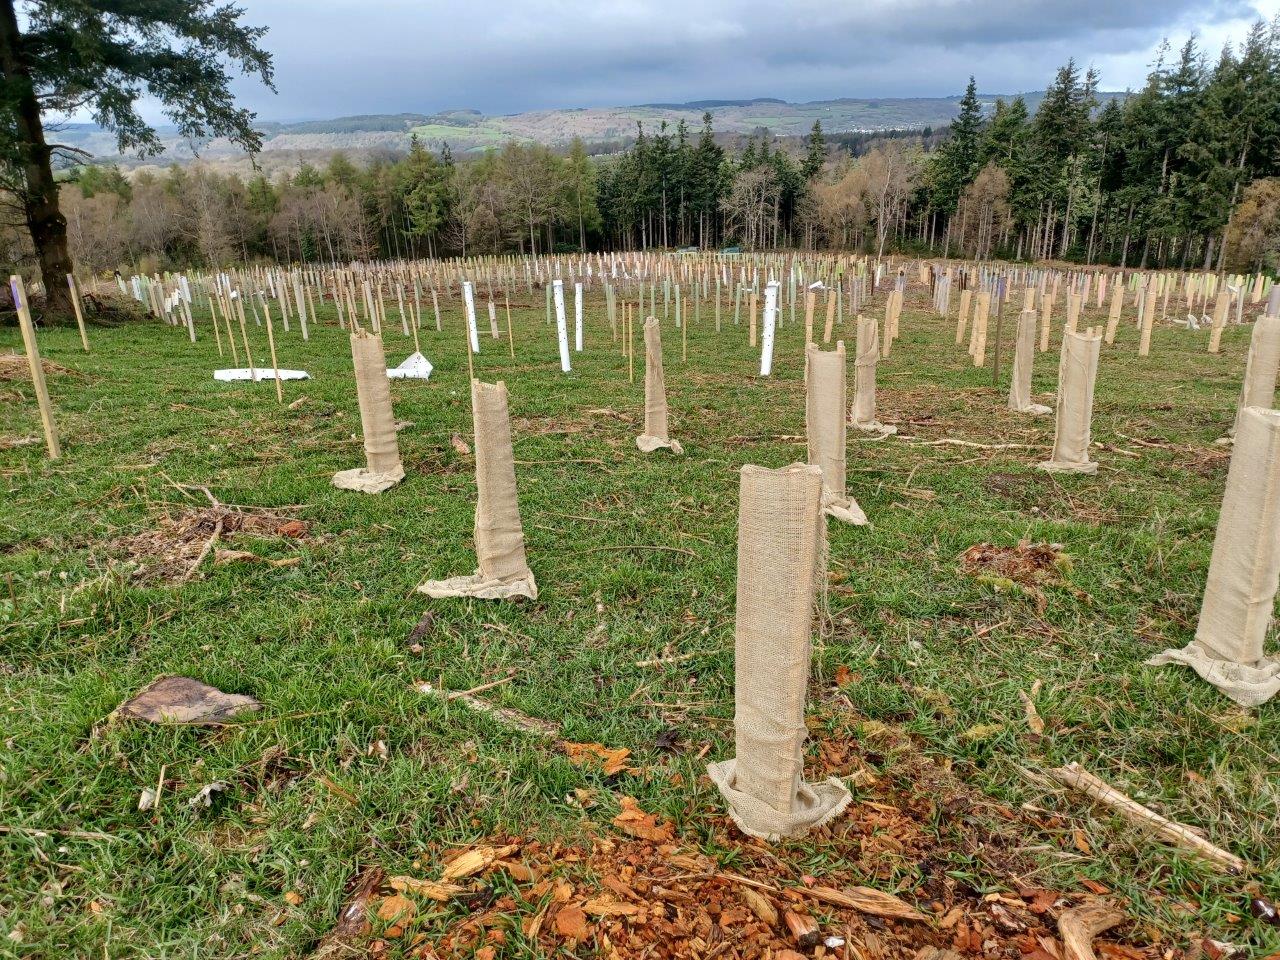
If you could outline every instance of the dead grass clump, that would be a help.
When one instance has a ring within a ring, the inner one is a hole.
[[[109,545],[109,552],[132,567],[132,578],[137,582],[149,584],[174,583],[188,579],[196,562],[216,539],[239,534],[307,540],[310,528],[308,523],[278,511],[235,509],[224,506],[211,506],[163,516],[155,528],[116,539]]]
[[[994,585],[1009,588],[1015,585],[1034,592],[1046,584],[1060,581],[1062,573],[1070,569],[1070,561],[1060,544],[1032,543],[1022,539],[1016,546],[1008,547],[985,543],[976,544],[965,551],[960,558],[961,569],[967,574]]]
[[[8,382],[20,380],[30,380],[30,369],[27,357],[23,354],[15,352],[0,353],[0,382]],[[71,369],[42,358],[42,365],[46,375],[55,374],[65,374],[74,373]]]

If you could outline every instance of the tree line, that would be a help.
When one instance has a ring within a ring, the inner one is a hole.
[[[318,167],[307,163],[274,179],[223,174],[201,164],[127,176],[113,167],[82,166],[61,189],[70,245],[77,263],[95,271],[132,263],[146,269],[270,259],[301,262],[603,249],[741,245],[748,248],[823,247],[986,258],[1057,259],[1133,267],[1276,269],[1280,248],[1280,24],[1259,23],[1211,62],[1192,38],[1175,54],[1165,45],[1141,90],[1122,96],[1098,94],[1099,76],[1068,61],[1032,110],[1021,96],[984,106],[972,77],[953,123],[946,129],[826,135],[818,122],[804,138],[776,138],[765,129],[737,139],[716,134],[709,112],[695,133],[683,123],[638,129],[627,150],[595,157],[579,139],[563,150],[521,141],[461,159],[413,140],[407,154],[356,165],[340,152]]]

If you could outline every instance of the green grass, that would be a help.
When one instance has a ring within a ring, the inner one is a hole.
[[[91,329],[92,354],[65,328],[41,333],[44,356],[75,371],[49,377],[65,458],[50,464],[35,446],[0,453],[0,826],[105,832],[113,840],[0,833],[0,935],[0,955],[192,958],[301,955],[331,926],[346,882],[361,863],[398,871],[496,831],[579,837],[582,816],[607,824],[623,791],[674,820],[692,844],[708,838],[705,810],[720,808],[694,756],[660,757],[651,744],[670,725],[718,759],[731,753],[737,469],[746,462],[777,466],[805,456],[803,402],[799,323],[780,330],[774,378],[760,382],[744,325],[715,334],[706,306],[682,364],[678,331],[665,325],[668,392],[684,458],[639,454],[632,441],[642,423],[642,353],[631,385],[596,298],[587,306],[588,348],[562,376],[538,290],[531,307],[515,309],[516,359],[483,332],[477,375],[509,383],[524,530],[541,595],[532,605],[430,600],[412,591],[423,580],[472,571],[473,464],[449,443],[471,427],[458,302],[446,304],[446,334],[423,330],[423,350],[438,368],[429,383],[392,383],[407,481],[380,497],[333,490],[330,474],[364,462],[348,345],[330,316],[308,342],[280,333],[280,364],[309,369],[314,380],[284,384],[286,402],[308,398],[296,411],[277,405],[271,384],[216,384],[218,357],[206,322],[197,345],[159,322]],[[1280,707],[1243,712],[1185,669],[1143,667],[1149,655],[1192,635],[1227,466],[1214,442],[1231,422],[1249,329],[1228,328],[1221,356],[1204,352],[1207,334],[1160,328],[1144,361],[1129,319],[1101,360],[1093,439],[1137,455],[1100,451],[1097,477],[1052,477],[1032,469],[1047,454],[1053,423],[1008,414],[1003,393],[954,346],[954,324],[920,312],[918,296],[902,318],[902,336],[880,371],[880,414],[903,434],[882,442],[850,434],[850,490],[873,521],[871,529],[830,525],[831,621],[815,648],[815,693],[845,664],[858,678],[844,690],[862,717],[904,728],[919,749],[1001,803],[1055,811],[1024,827],[1038,882],[1073,886],[1087,876],[1132,899],[1131,912],[1176,939],[1199,933],[1276,950],[1280,940],[1246,915],[1247,890],[1277,893]],[[206,484],[224,503],[303,507],[314,542],[242,538],[235,544],[273,558],[302,554],[295,568],[209,566],[181,587],[138,587],[113,567],[108,544],[204,499],[177,484]],[[1256,882],[1226,878],[1035,777],[1049,767],[1074,760],[1251,861]],[[414,692],[418,679],[469,689],[512,669],[516,679],[484,695],[563,726],[565,738],[633,748],[640,764],[679,773],[607,783],[541,744],[469,711]],[[155,676],[178,672],[264,701],[264,711],[218,731],[102,723],[114,707]],[[1022,538],[1062,543],[1073,561],[1067,581],[1037,598],[999,592],[959,572],[957,555],[980,540],[1012,545]],[[39,432],[27,382],[0,383],[0,437]],[[195,813],[185,801],[216,778],[233,784],[230,798],[210,813]],[[1045,736],[1030,735],[1019,696],[1038,681]],[[168,784],[159,814],[137,812],[138,794],[164,773]],[[981,885],[1001,882],[959,850],[951,869]],[[918,443],[946,436],[1033,448],[989,450]],[[603,803],[585,815],[564,798],[578,786],[596,788]],[[1035,392],[1052,391],[1057,354],[1037,356]],[[426,609],[437,615],[419,656],[405,640]],[[391,364],[413,349],[394,322],[386,337]],[[684,652],[695,658],[660,670],[635,662]],[[5,328],[0,349],[22,348],[16,329]],[[250,327],[260,364],[266,337]]]
[[[521,141],[525,139],[498,127],[487,123],[480,123],[473,125],[453,125],[438,123],[432,123],[414,126],[409,132],[426,141],[448,141],[453,144],[465,144],[468,150],[477,150],[500,146],[511,140]]]

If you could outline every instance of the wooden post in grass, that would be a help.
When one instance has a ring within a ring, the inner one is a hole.
[[[509,293],[504,298],[504,302],[506,317],[510,358],[514,359],[514,347],[510,306],[509,299]]]
[[[470,328],[470,324],[465,316],[462,330],[464,337],[464,343],[468,364],[468,380],[469,384],[475,380],[474,370],[472,342]]]
[[[244,295],[236,295],[235,300],[244,349],[245,349],[247,365],[250,371],[252,381],[257,382],[257,372],[253,361],[247,336],[247,331],[246,318],[243,305]]]
[[[79,331],[84,351],[89,352],[89,345],[79,289],[73,274],[67,274],[67,280]]]
[[[219,357],[224,357],[224,351],[222,346],[221,337],[217,316],[212,297],[207,297],[212,323],[215,333],[215,339]]]
[[[1003,293],[1007,279],[1002,276],[996,280],[997,290],[997,316],[993,357],[993,367],[992,382],[993,386],[999,386],[999,372],[1000,368],[1003,308],[1005,297]]]
[[[54,460],[61,458],[61,450],[39,349],[33,320],[31,316],[24,284],[20,275],[11,275],[10,280],[12,298],[19,317],[19,323],[29,366],[33,387],[37,398],[49,459]]]
[[[833,331],[833,327],[835,315],[835,305],[838,294],[829,287],[828,292],[823,341],[824,345],[830,343]]]
[[[627,347],[629,378],[630,383],[634,384],[635,380],[634,369],[634,318],[635,314],[630,311],[630,307],[628,305],[627,330]]]
[[[219,300],[223,305],[223,322],[226,329],[227,341],[230,347],[232,354],[233,364],[238,367],[239,363],[238,354],[231,317],[232,310],[229,299],[223,299],[219,296]]]
[[[757,322],[756,317],[757,295],[753,288],[750,299],[749,306],[749,346],[753,348],[757,346]]]
[[[816,300],[816,293],[811,287],[806,292],[805,313],[805,336],[804,340],[805,344],[804,348],[806,351],[809,344],[813,342],[813,325]]]
[[[274,373],[275,385],[278,401],[283,406],[283,395],[273,331],[273,322],[267,299],[263,297],[262,303],[268,338],[270,356]]]

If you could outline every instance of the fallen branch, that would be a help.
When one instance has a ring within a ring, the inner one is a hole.
[[[844,890],[838,890],[828,887],[817,886],[810,888],[796,888],[798,893],[826,903],[853,909],[865,914],[921,922],[926,922],[926,917],[897,896],[872,888],[861,886],[850,887]]]
[[[1111,904],[1100,901],[1064,912],[1059,919],[1058,926],[1064,949],[1065,960],[1098,960],[1092,948],[1092,940],[1099,934],[1121,923],[1125,918],[1124,914]]]
[[[577,553],[584,554],[609,551],[620,551],[643,550],[670,552],[696,557],[698,556],[694,551],[684,548],[656,545],[617,545],[613,546],[602,546],[580,551]]]
[[[703,868],[703,864],[691,857],[676,855],[669,858],[674,864],[695,871],[680,877],[667,878],[672,880],[687,877],[712,877],[766,892],[795,899],[808,898],[829,904],[856,910],[865,914],[898,919],[926,922],[927,918],[909,904],[892,894],[861,886],[839,890],[826,886],[803,887],[781,887],[755,880],[733,872]]]
[[[636,661],[633,666],[642,668],[649,667],[658,667],[676,664],[689,661],[701,655],[699,652],[691,652],[673,656],[662,657],[646,660]]]
[[[1126,440],[1144,447],[1169,450],[1176,449],[1173,445],[1165,443],[1151,441],[1136,437],[1131,436],[1117,431],[1116,435]]]
[[[450,700],[466,698],[480,692],[491,689],[509,682],[514,678],[515,674],[514,669],[504,677],[477,686],[465,691],[452,691],[447,694],[447,699]]]
[[[46,828],[35,828],[13,825],[0,825],[0,834],[26,835],[36,837],[41,837],[55,835],[72,839],[118,841],[120,838],[104,833],[93,831],[70,829]]]
[[[956,446],[968,448],[987,450],[1022,449],[1041,449],[1035,445],[1015,443],[986,444],[954,438],[943,438],[930,441],[918,441],[913,445],[930,446]]]
[[[216,522],[214,530],[203,546],[195,560],[177,582],[182,583],[189,581],[201,565],[219,539],[223,531],[223,520],[220,516]]]
[[[1070,788],[1078,790],[1114,809],[1133,822],[1150,826],[1160,838],[1191,851],[1233,873],[1240,873],[1247,870],[1246,862],[1196,834],[1186,826],[1170,820],[1144,806],[1083,769],[1076,762],[1050,771],[1053,777]]]
[[[1134,451],[1128,450],[1108,443],[1095,441],[1093,445],[1104,452],[1110,452],[1131,458],[1140,459],[1142,455]]]
[[[414,685],[419,693],[442,698],[446,703],[458,700],[477,712],[485,714],[504,726],[547,739],[559,740],[561,732],[559,727],[551,722],[532,717],[517,710],[497,706],[486,701],[468,691],[445,691],[425,682]],[[481,690],[507,682],[512,677],[507,677],[497,681],[474,689]]]

